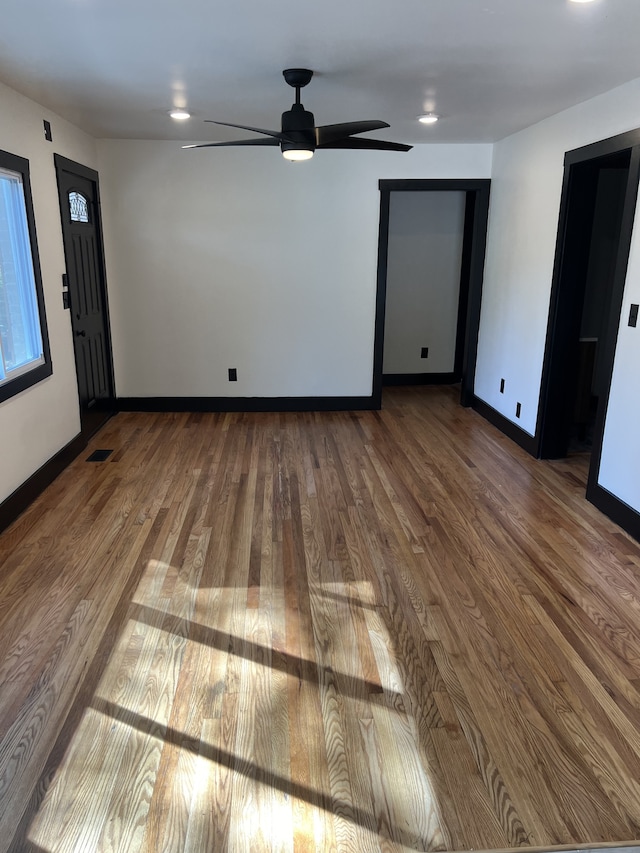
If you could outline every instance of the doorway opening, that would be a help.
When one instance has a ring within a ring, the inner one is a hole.
[[[565,171],[558,234],[537,431],[539,439],[537,455],[543,458],[561,458],[577,453],[589,455],[589,481],[594,483],[597,476],[629,253],[638,185],[638,133],[629,133],[568,153],[565,159]]]
[[[466,193],[450,191],[397,192],[391,192],[389,222],[383,368],[383,385],[436,384],[454,384],[461,380],[463,324],[468,293],[468,276],[463,272]]]
[[[574,165],[571,169],[567,219],[567,228],[562,285],[573,292],[571,324],[566,331],[566,359],[564,365],[567,386],[565,419],[559,423],[556,438],[558,454],[562,456],[575,452],[590,453],[592,449],[598,402],[605,395],[607,378],[604,369],[604,357],[616,262],[620,241],[620,230],[630,163],[630,149],[618,153]]]
[[[373,406],[380,409],[383,384],[408,384],[461,383],[461,405],[472,406],[487,226],[490,180],[380,180],[381,198],[373,382]],[[428,271],[420,268],[431,261]]]

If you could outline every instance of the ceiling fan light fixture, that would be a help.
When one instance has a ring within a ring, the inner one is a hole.
[[[380,120],[352,121],[316,127],[313,113],[305,109],[300,100],[300,89],[308,84],[314,73],[308,69],[286,69],[283,73],[286,83],[296,90],[295,102],[290,109],[282,113],[280,131],[245,125],[206,119],[205,121],[260,134],[258,138],[192,144],[182,147],[189,148],[240,146],[279,146],[285,159],[295,162],[310,159],[317,148],[363,150],[408,151],[413,147],[407,144],[363,137],[359,134],[390,127],[388,123]]]
[[[283,157],[291,162],[298,162],[308,160],[313,157],[314,151],[306,149],[293,149],[282,150]]]
[[[433,113],[429,113],[418,117],[418,121],[423,124],[432,124],[436,123],[439,119],[439,115]]]

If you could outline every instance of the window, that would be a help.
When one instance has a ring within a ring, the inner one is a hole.
[[[89,223],[88,203],[86,198],[80,193],[76,191],[71,191],[68,196],[69,202],[70,217],[72,222]]]
[[[24,390],[52,373],[47,334],[29,178],[28,161],[0,150],[0,402]]]

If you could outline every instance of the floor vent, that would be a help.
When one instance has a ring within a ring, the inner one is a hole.
[[[101,462],[106,460],[111,454],[114,451],[110,449],[98,449],[93,452],[86,460],[88,462]]]

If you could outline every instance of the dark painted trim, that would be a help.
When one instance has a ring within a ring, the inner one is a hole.
[[[372,395],[375,402],[375,408],[380,409],[382,404],[384,333],[386,310],[386,287],[388,260],[388,241],[390,198],[390,191],[384,191],[380,182],[380,211],[378,245],[378,256],[375,321],[374,326],[374,350]]]
[[[13,397],[52,375],[53,369],[51,360],[49,359],[35,367],[4,383],[0,388],[0,403],[4,403]]]
[[[468,314],[470,282],[472,269],[471,267],[476,203],[476,193],[468,191],[465,195],[465,208],[463,226],[463,235],[459,283],[458,311],[456,325],[456,342],[453,372],[456,376],[456,381],[461,381],[463,366],[463,359],[465,352],[467,320]]]
[[[564,163],[565,167],[574,164],[611,155],[640,144],[640,128],[638,128],[601,140],[595,142],[566,152]]]
[[[615,363],[615,357],[626,284],[628,266],[640,180],[640,143],[632,149],[620,231],[620,238],[614,274],[605,342],[605,351],[603,359],[603,373],[608,377],[604,385],[606,390],[599,402],[593,436],[593,449],[589,471],[587,494],[600,488],[598,482],[606,417],[608,408]],[[622,447],[619,452],[624,452]]]
[[[581,311],[575,307],[583,304],[589,255],[585,248],[588,243],[585,239],[593,225],[599,170],[616,165],[627,170],[627,185],[623,216],[620,223],[619,249],[612,292],[609,300],[610,312],[602,340],[606,345],[612,335],[615,340],[622,303],[622,293],[633,225],[638,178],[632,167],[632,149],[626,148],[610,152],[612,141],[608,139],[604,156],[580,160],[580,149],[567,155],[565,162],[545,348],[536,431],[539,446],[537,454],[543,458],[560,458],[566,455],[572,414],[571,399],[567,392],[577,371]],[[608,346],[607,351],[611,355],[610,372],[608,354],[606,360],[609,379],[613,368],[613,351]],[[595,432],[594,447],[601,441],[602,435]],[[633,209],[629,210],[629,192],[633,194]],[[587,147],[590,154],[599,149],[592,145]]]
[[[6,499],[0,505],[0,532],[8,527],[56,478],[87,446],[87,440],[80,433],[39,469]]]
[[[561,458],[567,453],[568,431],[572,408],[567,388],[577,369],[577,350],[589,257],[585,247],[590,244],[583,238],[593,223],[597,186],[596,170],[578,173],[565,160],[550,299],[536,428],[538,455],[544,458]]]
[[[96,183],[98,182],[98,172],[91,168],[77,162],[69,159],[59,154],[55,153],[53,156],[56,169],[67,171],[80,176]]]
[[[607,339],[612,333],[615,342],[622,304],[624,285],[622,266],[625,273],[633,226],[634,205],[633,210],[629,210],[629,194],[637,195],[638,176],[636,168],[637,160],[634,151],[640,144],[640,128],[569,151],[564,157],[564,172],[560,205],[544,359],[541,379],[540,402],[536,427],[538,446],[537,455],[545,459],[563,455],[555,439],[556,427],[566,396],[558,376],[554,375],[555,364],[562,363],[563,336],[569,335],[571,323],[576,321],[570,298],[564,298],[561,289],[566,286],[565,279],[570,279],[572,269],[564,270],[565,254],[569,251],[568,242],[572,236],[568,227],[569,207],[572,200],[580,217],[584,212],[583,208],[595,200],[583,199],[580,205],[572,195],[573,167],[596,168],[600,159],[631,153],[624,212],[621,227],[620,247],[607,329]],[[608,347],[607,370],[610,384],[613,368],[614,350]],[[602,432],[598,433],[596,424],[594,443],[598,457],[601,450]],[[607,407],[599,404],[598,421],[603,424]],[[621,267],[621,260],[623,251],[627,252]]]
[[[629,534],[640,540],[640,513],[598,484],[605,424],[615,361],[615,354],[626,283],[626,278],[640,178],[640,128],[570,151],[566,154],[551,295],[549,320],[541,386],[540,403],[536,433],[538,447],[536,455],[544,457],[552,456],[555,448],[549,435],[546,409],[553,394],[550,375],[552,369],[553,347],[559,345],[556,338],[563,332],[558,323],[559,290],[564,275],[563,264],[568,232],[567,222],[571,189],[572,167],[597,168],[599,160],[626,154],[629,158],[627,185],[620,229],[620,236],[605,336],[604,370],[607,376],[606,391],[599,402],[593,437],[593,446],[587,484],[586,498]]]
[[[474,182],[480,184],[472,191],[468,189],[468,196],[474,195],[473,218],[469,264],[469,279],[468,298],[461,378],[461,396],[460,401],[462,406],[469,407],[473,404],[482,296],[488,225],[490,193],[490,180]]]
[[[36,300],[43,352],[43,363],[3,383],[0,387],[0,403],[24,391],[46,378],[52,375],[53,370],[50,347],[43,286],[31,186],[29,160],[6,151],[0,151],[0,166],[21,174],[29,241],[29,247],[31,255],[34,279]]]
[[[459,375],[454,372],[446,373],[427,373],[405,374],[383,374],[382,381],[383,386],[423,385],[427,385],[454,384],[460,381]]]
[[[487,189],[490,184],[490,179],[379,179],[379,189],[386,192],[401,191],[481,191]]]
[[[343,397],[151,397],[124,397],[115,399],[117,411],[158,412],[297,412],[320,411],[351,411],[380,409],[380,405],[375,405],[374,397],[348,397]]]
[[[465,242],[463,266],[468,268],[467,311],[464,321],[465,332],[462,354],[461,381],[461,405],[466,406],[472,405],[476,363],[488,218],[490,179],[384,179],[379,181],[380,197],[380,209],[375,327],[374,335],[373,384],[372,396],[377,408],[381,408],[383,380],[384,327],[386,304],[386,286],[388,262],[388,245],[390,194],[395,191],[460,191],[468,193],[465,213]],[[459,317],[459,325],[463,326],[463,320]]]
[[[594,506],[606,515],[616,524],[637,540],[640,541],[640,514],[601,486],[597,484],[593,485],[589,484],[587,490],[586,497]]]
[[[537,443],[536,438],[519,427],[485,402],[479,398],[474,396],[472,404],[473,409],[528,453],[535,457],[537,449]]]

